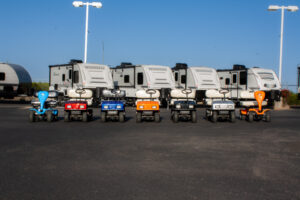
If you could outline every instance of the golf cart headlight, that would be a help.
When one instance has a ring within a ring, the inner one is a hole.
[[[178,103],[176,106],[177,109],[180,109],[181,107],[180,103],[179,105]]]
[[[220,109],[220,105],[216,105],[215,107],[216,109]]]
[[[143,106],[139,106],[140,109],[143,109],[145,107]]]
[[[194,105],[189,105],[189,109],[193,109],[194,107]]]
[[[84,105],[80,105],[80,109],[84,109],[86,107]]]
[[[67,108],[70,109],[73,107],[71,105],[67,105]]]
[[[121,105],[117,105],[117,109],[121,109]]]
[[[152,109],[156,109],[158,107],[156,106],[152,106]]]
[[[105,104],[104,109],[108,109],[108,106],[106,105]]]

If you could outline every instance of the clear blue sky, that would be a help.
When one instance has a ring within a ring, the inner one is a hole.
[[[185,62],[192,66],[208,66],[216,68],[230,68],[234,63],[244,64],[248,67],[258,66],[278,70],[280,27],[280,12],[268,12],[267,7],[271,4],[296,5],[300,6],[300,0],[185,0],[102,0],[103,5],[102,9],[90,8],[88,62],[102,63],[102,41],[105,46],[104,63],[114,67],[123,61],[139,64],[154,64],[167,65],[173,67],[176,62]],[[73,0],[13,0],[11,1],[1,1],[0,14],[1,35],[0,40],[0,61],[20,64],[26,67],[34,80],[41,80],[48,81],[48,65],[66,63],[72,58],[83,59],[84,43],[85,9],[72,7]],[[284,40],[283,77],[283,83],[296,84],[296,67],[300,62],[300,11],[294,13],[286,12]]]

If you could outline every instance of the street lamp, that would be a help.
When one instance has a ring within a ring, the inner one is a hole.
[[[87,61],[87,51],[88,35],[88,24],[89,10],[89,6],[94,6],[92,7],[100,8],[102,7],[102,3],[100,2],[91,2],[93,3],[85,2],[85,3],[81,1],[74,1],[73,4],[74,7],[83,7],[85,4],[86,8],[86,16],[85,33],[85,42],[84,59],[84,63],[88,62]]]
[[[299,10],[298,6],[281,6],[275,5],[271,5],[268,7],[268,11],[276,11],[280,9],[281,9],[281,30],[280,47],[280,52],[279,69],[279,80],[281,84],[282,74],[282,57],[283,41],[283,35],[284,19],[284,10],[289,10],[287,11],[295,12]]]

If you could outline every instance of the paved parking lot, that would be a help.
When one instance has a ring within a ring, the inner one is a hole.
[[[89,123],[75,122],[66,123],[60,118],[59,122],[50,123],[44,122],[28,123],[27,105],[14,105],[0,104],[0,199],[6,200],[21,199],[136,199],[174,200],[193,199],[257,199],[300,199],[300,110],[278,111],[272,113],[272,123],[256,122],[250,124],[244,121],[237,120],[234,124],[227,122],[211,123],[202,119],[204,112],[203,108],[198,110],[198,123],[183,122],[175,124],[170,121],[169,110],[162,110],[162,123],[146,122],[136,125],[135,118],[135,111],[131,108],[127,109],[128,121],[122,124],[117,122],[101,123],[99,118],[100,114],[99,110],[95,109],[95,120]]]

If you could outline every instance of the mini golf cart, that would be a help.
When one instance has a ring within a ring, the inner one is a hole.
[[[65,102],[64,117],[64,121],[67,122],[74,120],[81,120],[85,122],[92,120],[93,116],[93,111],[89,106],[90,102],[87,100],[92,98],[92,91],[88,89],[81,89],[77,88],[79,89],[73,89],[68,91],[68,95],[71,99],[70,100]]]
[[[235,116],[235,103],[230,100],[226,100],[226,94],[230,93],[229,92],[228,90],[222,90],[220,91],[209,91],[206,93],[218,93],[215,95],[216,96],[207,94],[210,98],[212,98],[211,104],[210,108],[207,108],[206,111],[206,119],[210,120],[213,122],[217,122],[219,118],[223,119],[224,120],[228,120],[231,122],[235,122],[236,117]],[[214,101],[213,97],[220,98],[220,94],[221,95],[224,97],[221,99],[215,99]]]
[[[157,90],[152,89],[149,89],[145,90],[140,90],[136,92],[136,96],[138,99],[136,103],[136,122],[138,123],[142,122],[143,119],[149,120],[153,120],[156,122],[160,122],[160,118],[159,107],[160,103],[158,99],[160,95],[159,91]]]
[[[195,96],[195,91],[194,91],[190,89],[182,89],[184,90],[177,89],[173,89],[171,92],[171,103],[172,107],[171,112],[171,119],[176,123],[181,119],[189,120],[196,124],[197,121],[197,115],[195,105],[196,107]]]
[[[49,98],[56,98],[58,94],[57,92],[53,91],[40,91],[36,93],[35,92],[35,97],[39,98],[38,99],[38,101],[34,100],[31,102],[32,106],[32,107],[29,112],[29,121],[31,122],[35,122],[41,120],[46,120],[49,122],[53,122],[51,121],[57,120],[58,112],[58,110],[57,109],[53,109],[57,106],[57,101],[53,100],[47,100],[49,96]]]
[[[125,120],[125,103],[121,99],[125,97],[126,94],[124,90],[103,90],[102,96],[106,99],[102,101],[101,106],[101,120],[102,122],[106,122],[109,119],[113,120],[117,120],[120,122],[124,122]]]
[[[241,119],[245,119],[249,122],[253,122],[254,120],[258,121],[263,120],[266,122],[270,122],[271,120],[271,116],[270,109],[264,109],[263,106],[263,102],[265,98],[265,92],[261,91],[257,91],[253,93],[257,103],[257,106],[251,106],[243,108],[240,111],[240,115]]]

